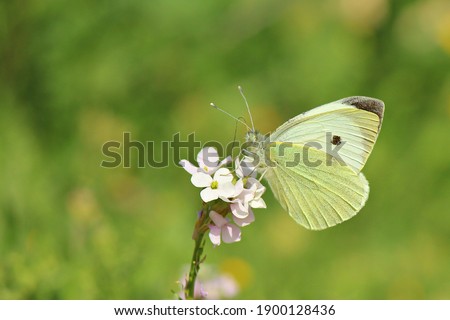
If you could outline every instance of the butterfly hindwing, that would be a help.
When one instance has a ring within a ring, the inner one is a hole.
[[[350,168],[327,156],[324,152],[311,148],[305,153],[305,146],[296,144],[290,148],[290,153],[279,154],[280,149],[272,146],[270,150],[271,159],[275,165],[266,172],[266,177],[275,196],[283,207],[292,217],[296,222],[309,229],[318,230],[328,228],[351,218],[363,207],[368,197],[369,189],[368,183],[362,173],[356,173]],[[307,154],[308,162],[315,164],[310,166],[300,165],[295,165],[295,154]]]

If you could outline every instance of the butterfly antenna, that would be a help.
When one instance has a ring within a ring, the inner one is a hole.
[[[234,145],[235,145],[237,141],[236,142],[237,135],[237,131],[238,127],[237,122],[236,122],[234,135],[233,140],[231,152],[231,156],[233,159],[233,155]],[[233,165],[234,167],[234,164]]]
[[[255,131],[254,123],[253,122],[252,115],[250,110],[249,105],[245,96],[243,90],[241,86],[238,86],[239,91],[245,102],[247,109],[251,122],[253,131]]]
[[[249,129],[247,130],[251,130],[251,129],[245,122],[238,118],[232,115],[226,111],[222,109],[213,103],[210,103],[210,107],[211,106],[216,109],[224,113],[230,117],[246,126]]]

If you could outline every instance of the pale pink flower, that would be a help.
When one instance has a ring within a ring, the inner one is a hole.
[[[207,264],[202,264],[202,272],[199,274],[195,284],[194,299],[228,299],[232,298],[238,294],[240,290],[239,285],[234,277],[227,273],[220,272],[217,268]],[[180,281],[181,289],[178,295],[180,299],[185,299],[185,292],[184,292],[187,274]]]
[[[216,246],[220,245],[221,240],[225,243],[237,242],[241,240],[241,232],[238,226],[232,224],[220,214],[214,211],[210,211],[209,215],[213,223],[209,226],[210,230],[209,236],[212,243]]]
[[[247,217],[249,213],[249,202],[253,199],[254,193],[252,190],[247,189],[243,189],[240,193],[231,200],[229,200],[230,204],[230,208],[233,215],[234,216],[238,218],[242,219]]]
[[[239,178],[250,177],[255,178],[257,174],[257,170],[256,169],[252,164],[252,160],[247,157],[242,158],[244,159],[239,160],[239,158],[236,158],[235,163],[235,170],[236,174]]]
[[[234,217],[238,219],[246,219],[251,212],[250,207],[255,208],[266,208],[266,204],[262,198],[263,193],[264,193],[266,188],[256,179],[251,177],[247,179],[246,187],[239,194],[235,194],[232,199],[227,201],[231,203],[230,206],[231,211]],[[255,221],[250,218],[244,221]],[[246,225],[250,223],[246,223]]]
[[[235,193],[235,186],[232,181],[233,181],[233,176],[230,171],[226,168],[221,168],[215,172],[213,177],[205,173],[201,172],[194,173],[191,178],[192,184],[197,187],[201,187],[206,188],[201,191],[200,196],[204,202],[209,202],[218,199],[219,197],[224,198],[232,197]]]
[[[205,291],[207,293],[206,298],[215,300],[218,299],[228,299],[232,298],[238,294],[240,290],[239,286],[235,279],[231,276],[227,274],[222,274],[214,278],[210,279],[204,283]]]
[[[193,175],[194,173],[202,172],[211,175],[215,173],[220,167],[231,162],[231,157],[229,156],[223,160],[219,162],[219,158],[218,153],[216,149],[212,147],[205,147],[198,153],[197,158],[198,167],[186,160],[181,160],[179,164],[189,173]]]
[[[237,181],[235,183],[233,178],[234,190],[233,194],[226,197],[222,196],[220,197],[223,201],[228,202],[233,202],[230,200],[237,197],[241,194],[244,189],[244,184],[242,179],[240,179]]]
[[[253,212],[251,208],[249,206],[247,213],[247,214],[244,218],[240,218],[236,217],[237,216],[233,214],[233,220],[237,226],[242,227],[246,226],[250,224],[255,221],[254,213]]]
[[[262,197],[266,189],[260,182],[260,181],[254,178],[249,178],[246,185],[251,192],[252,192],[252,196],[250,201],[249,202],[250,207],[255,208],[266,208],[266,204]]]

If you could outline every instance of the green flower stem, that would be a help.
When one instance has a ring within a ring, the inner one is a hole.
[[[200,264],[206,257],[202,258],[203,250],[205,245],[205,241],[203,239],[205,234],[208,229],[208,225],[210,221],[209,214],[209,208],[204,208],[202,211],[200,216],[195,225],[193,235],[192,237],[195,242],[194,250],[190,266],[190,270],[189,274],[185,288],[185,295],[186,299],[194,299],[195,285],[197,276],[200,268]]]
[[[185,288],[185,295],[186,299],[194,299],[195,285],[196,280],[200,269],[200,264],[205,260],[206,256],[202,257],[205,244],[204,235],[209,229],[208,225],[210,224],[211,220],[209,216],[209,211],[213,210],[225,216],[229,209],[229,204],[219,200],[210,205],[205,203],[204,204],[200,216],[197,220],[195,224],[194,231],[192,237],[195,242],[194,251],[191,259],[189,276],[188,277]]]
[[[195,285],[196,280],[200,267],[200,263],[202,262],[202,258],[201,258],[203,251],[205,243],[203,239],[205,232],[199,233],[197,238],[195,241],[195,245],[193,254],[191,262],[189,276],[185,289],[185,295],[186,299],[194,299]]]

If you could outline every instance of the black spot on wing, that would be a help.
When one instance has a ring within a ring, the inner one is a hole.
[[[331,142],[334,145],[340,145],[341,143],[341,137],[336,135],[333,135]]]

